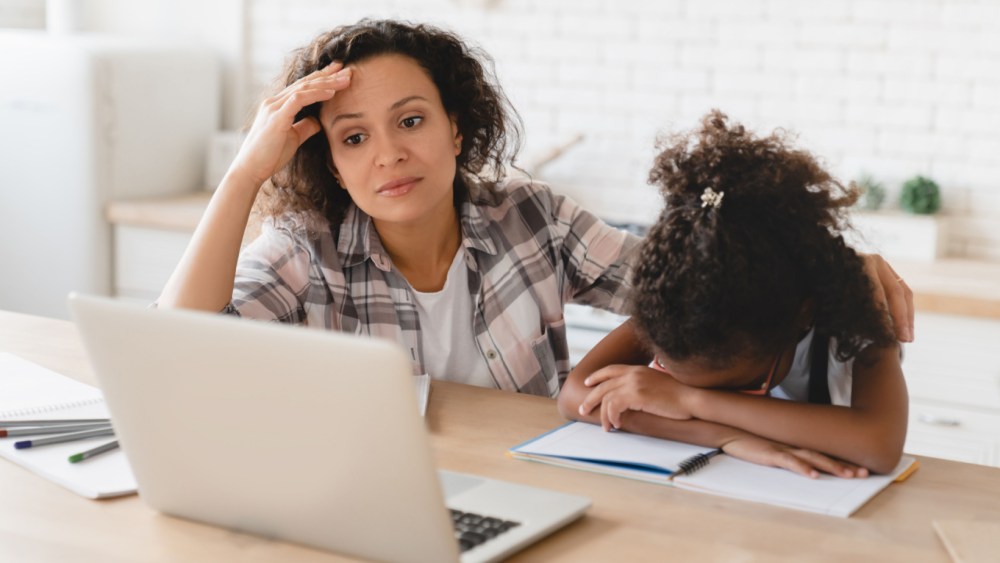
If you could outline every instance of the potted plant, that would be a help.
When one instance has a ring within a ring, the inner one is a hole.
[[[903,184],[900,197],[900,207],[907,212],[918,215],[930,215],[935,213],[940,209],[941,203],[940,189],[937,183],[932,180],[918,174]]]
[[[877,211],[881,208],[886,198],[886,191],[884,185],[873,178],[870,174],[865,174],[860,177],[856,183],[861,193],[858,204],[861,209],[872,212]]]
[[[886,190],[883,184],[866,174],[860,177],[856,182],[862,193],[857,205],[857,212],[852,215],[852,224],[857,230],[848,237],[851,245],[863,251],[880,253],[891,259],[929,261],[944,255],[946,248],[946,220],[934,214],[941,208],[940,187],[932,180],[923,176],[915,176],[903,184],[899,199],[900,211],[879,211],[886,199]]]

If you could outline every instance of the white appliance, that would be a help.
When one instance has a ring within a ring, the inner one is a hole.
[[[96,34],[54,35],[42,31],[0,30],[0,309],[68,319],[65,300],[71,290],[109,295],[112,287],[112,231],[104,214],[108,201],[178,194],[201,188],[207,142],[219,125],[220,73],[216,57],[208,50]]]

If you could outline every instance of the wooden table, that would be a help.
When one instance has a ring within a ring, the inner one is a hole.
[[[445,383],[434,382],[426,416],[437,461],[441,467],[591,496],[595,504],[584,518],[514,557],[513,561],[798,561],[805,560],[854,561],[949,561],[948,555],[932,528],[933,520],[971,520],[1000,523],[1000,469],[921,457],[922,467],[905,483],[892,485],[848,519],[817,515],[506,458],[507,448],[562,423],[552,400]],[[163,516],[147,508],[137,496],[100,501],[86,500],[5,460],[0,460],[0,561],[127,561],[131,562],[206,561],[343,561],[336,555]],[[74,327],[68,322],[0,312],[0,348],[75,378],[94,383]]]

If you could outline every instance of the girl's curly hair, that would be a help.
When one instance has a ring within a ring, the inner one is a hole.
[[[658,186],[667,204],[644,241],[634,275],[630,309],[640,333],[652,345],[674,360],[700,358],[722,366],[739,357],[756,357],[775,353],[797,337],[804,304],[812,304],[812,319],[817,332],[835,338],[837,359],[855,358],[868,345],[886,346],[894,342],[885,310],[875,303],[872,286],[859,255],[846,244],[841,232],[848,227],[846,212],[859,196],[854,185],[844,186],[825,171],[810,153],[791,148],[782,130],[760,139],[715,109],[703,118],[700,130],[668,138],[650,173],[648,182]],[[707,188],[725,194],[719,206],[703,205],[702,196]]]
[[[426,71],[438,89],[445,110],[456,118],[463,145],[457,159],[455,186],[455,204],[465,199],[470,185],[480,180],[496,182],[505,174],[508,163],[512,162],[520,147],[521,125],[519,118],[495,79],[491,59],[484,53],[468,46],[455,34],[427,25],[415,25],[397,21],[364,19],[355,24],[338,27],[318,36],[309,44],[292,52],[275,90],[279,91],[298,80],[337,61],[347,65],[385,54],[400,54],[411,58]],[[334,177],[328,142],[324,134],[317,134],[304,143],[286,166],[273,176],[259,198],[258,209],[263,215],[276,216],[286,212],[318,211],[335,226],[341,223],[352,200]],[[305,108],[296,116],[296,120],[311,116],[318,119],[321,104],[317,103]]]

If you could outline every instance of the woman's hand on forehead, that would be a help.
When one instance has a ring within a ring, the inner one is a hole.
[[[262,103],[259,108],[252,126],[238,154],[228,172],[246,179],[256,189],[288,163],[301,145],[321,130],[320,122],[313,116],[296,121],[295,117],[303,109],[313,104],[324,102],[333,98],[337,92],[350,86],[352,69],[335,62],[296,81]]]

